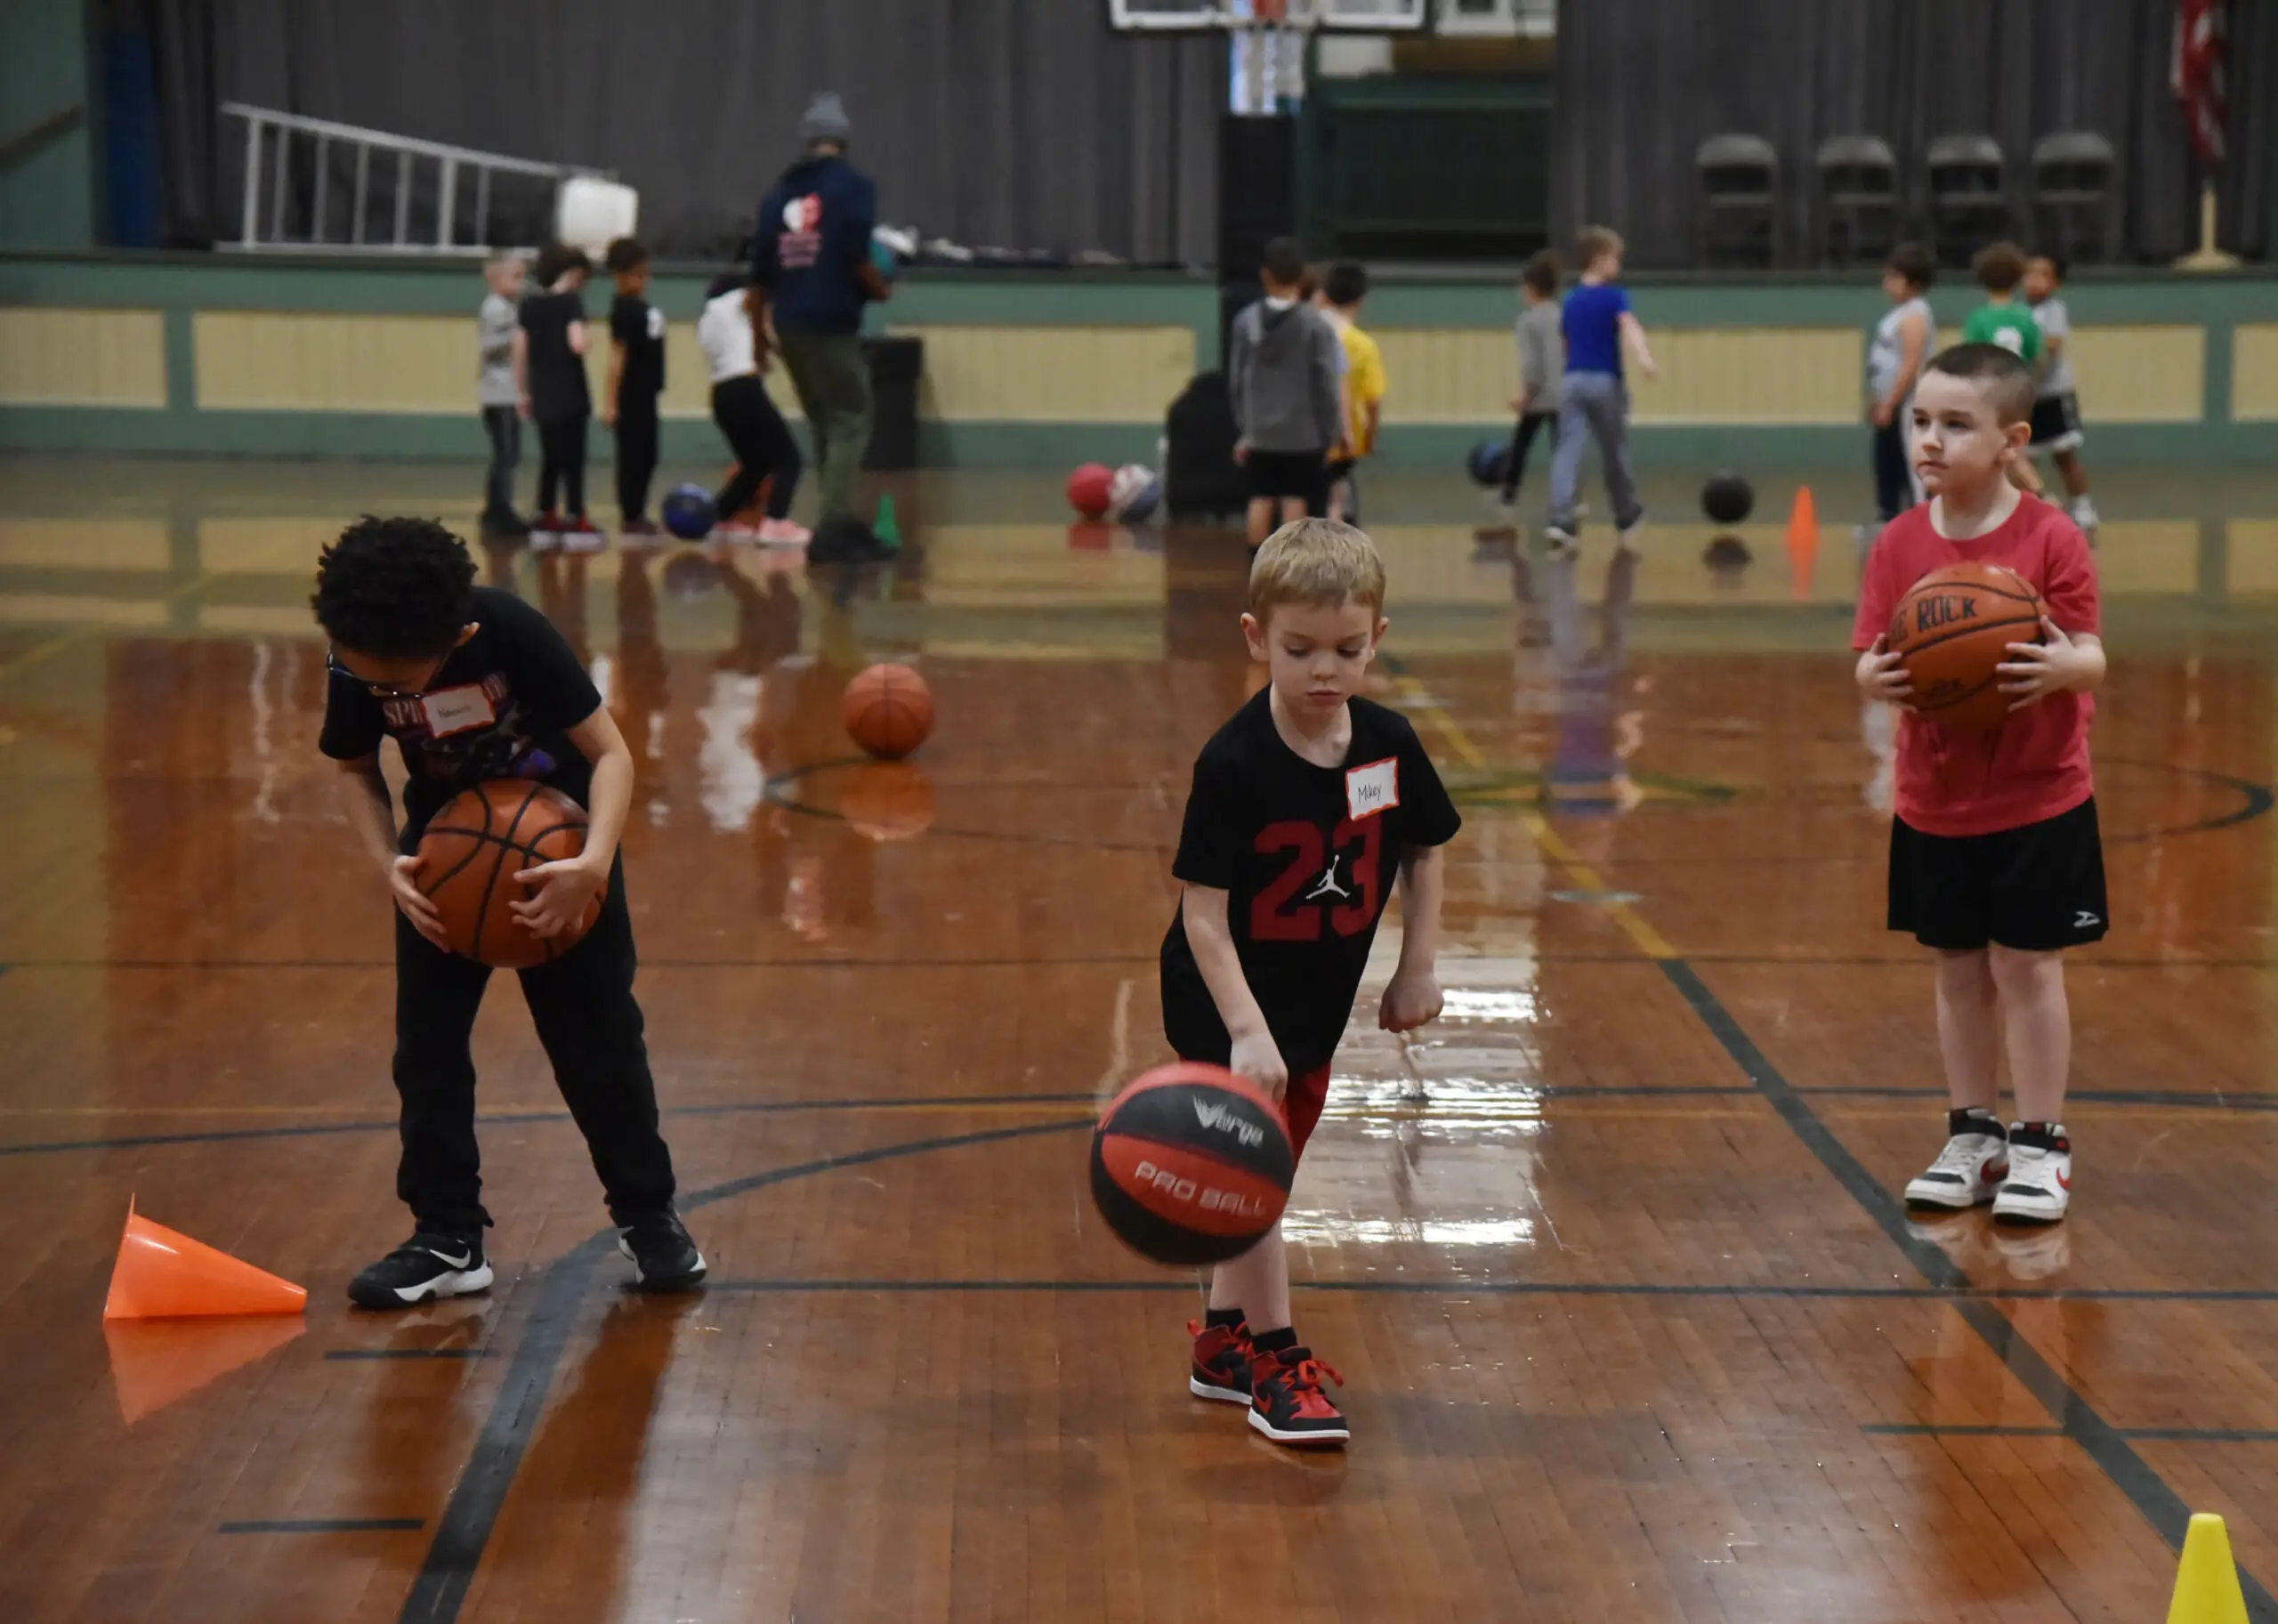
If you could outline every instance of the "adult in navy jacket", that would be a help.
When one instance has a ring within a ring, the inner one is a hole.
[[[802,120],[803,152],[761,203],[752,258],[754,332],[764,335],[771,319],[780,353],[814,438],[822,507],[810,556],[825,562],[882,550],[856,509],[857,483],[871,427],[871,394],[859,334],[864,305],[890,296],[891,287],[871,256],[876,190],[845,158],[852,125],[837,93],[825,92],[815,98]]]

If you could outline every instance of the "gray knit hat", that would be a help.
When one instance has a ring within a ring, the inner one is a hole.
[[[825,91],[817,94],[807,108],[801,123],[801,139],[809,146],[822,141],[844,144],[851,138],[852,124],[837,93]]]

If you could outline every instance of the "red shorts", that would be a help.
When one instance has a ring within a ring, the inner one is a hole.
[[[1282,1101],[1295,1159],[1301,1157],[1326,1104],[1332,1068],[1325,1065],[1313,1071],[1289,1079]]]

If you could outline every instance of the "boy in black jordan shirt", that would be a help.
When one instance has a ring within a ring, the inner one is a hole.
[[[1384,631],[1385,570],[1369,539],[1353,527],[1309,517],[1282,527],[1264,544],[1252,566],[1244,630],[1252,658],[1267,664],[1271,683],[1208,742],[1197,763],[1173,873],[1185,889],[1160,954],[1166,1037],[1182,1059],[1229,1066],[1282,1099],[1294,1149],[1300,1156],[1325,1103],[1331,1060],[1351,1014],[1380,916],[1396,877],[1403,893],[1403,933],[1399,965],[1379,1003],[1379,1027],[1399,1033],[1431,1022],[1442,1007],[1434,964],[1442,891],[1442,848],[1461,822],[1410,724],[1400,714],[1356,696]],[[1298,1344],[1289,1313],[1287,1257],[1278,1229],[1243,1256],[1215,1269],[1206,1322],[1196,1327],[1190,1390],[1199,1397],[1248,1403],[1251,1425],[1276,1442],[1303,1445],[1344,1443],[1350,1431],[1320,1381],[1342,1379]]]
[[[327,709],[319,747],[350,774],[350,820],[389,884],[397,909],[394,1079],[401,1107],[398,1192],[416,1219],[412,1239],[355,1276],[349,1296],[365,1308],[392,1308],[487,1289],[493,1274],[485,1256],[470,1037],[490,970],[446,950],[416,848],[428,820],[458,790],[500,777],[538,779],[589,808],[590,823],[582,856],[521,870],[532,888],[508,906],[541,937],[557,935],[600,896],[599,918],[584,940],[550,963],[519,972],[522,991],[567,1103],[586,1142],[640,1289],[687,1290],[702,1280],[707,1265],[674,1210],[675,1184],[633,990],[636,957],[618,845],[629,808],[634,772],[631,752],[570,646],[541,614],[509,593],[474,586],[475,569],[460,540],[432,521],[364,518],[322,552],[312,606],[332,644]],[[383,734],[395,738],[408,772],[400,833],[377,762]]]

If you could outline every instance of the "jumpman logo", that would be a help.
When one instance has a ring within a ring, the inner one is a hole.
[[[1337,866],[1340,854],[1332,853],[1329,868],[1314,888],[1304,897],[1301,901],[1313,901],[1332,895],[1350,901],[1352,893],[1337,881]]]

